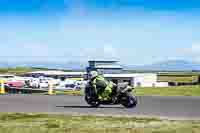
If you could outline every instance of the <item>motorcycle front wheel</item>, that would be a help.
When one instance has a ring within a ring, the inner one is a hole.
[[[122,97],[121,102],[122,105],[127,108],[132,108],[136,107],[137,103],[137,98],[129,93],[126,94],[126,95]]]
[[[93,100],[87,96],[85,96],[85,99],[87,103],[88,104],[92,107],[96,108],[100,106],[100,102],[95,100]]]

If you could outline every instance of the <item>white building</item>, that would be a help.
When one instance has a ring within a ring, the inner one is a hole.
[[[166,83],[161,83],[157,82],[157,74],[155,73],[131,73],[129,74],[104,74],[103,76],[107,79],[114,82],[115,83],[117,83],[128,82],[130,86],[131,85],[135,87],[165,87],[169,85]]]
[[[144,87],[164,87],[168,86],[168,83],[158,82],[157,78],[157,74],[155,73],[126,73],[123,71],[123,67],[119,64],[118,65],[118,61],[113,61],[91,60],[93,61],[89,61],[89,65],[87,68],[87,73],[94,70],[97,71],[101,74],[107,79],[117,84],[118,83],[124,82],[128,82],[129,84],[130,85],[135,87],[139,86]]]

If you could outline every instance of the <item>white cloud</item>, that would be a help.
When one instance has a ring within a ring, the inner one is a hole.
[[[199,54],[200,56],[200,42],[198,45],[198,43],[194,43],[196,44],[193,44],[191,48],[191,52],[194,54]]]
[[[66,61],[66,59],[64,55],[65,51],[66,50],[60,50],[59,48],[55,49],[49,45],[44,44],[39,42],[33,41],[21,41],[16,43],[19,43],[13,46],[11,45],[4,46],[0,46],[0,47],[3,52],[0,53],[0,59],[1,61],[18,62],[28,61],[32,62],[36,61],[37,62],[53,62]]]
[[[44,56],[48,56],[50,55],[50,51],[51,51],[48,46],[44,46],[46,45],[39,43],[35,43],[31,42],[33,43],[29,43],[23,44],[21,46],[21,50],[23,53],[24,54],[27,56],[28,54],[28,56],[39,57]]]
[[[182,48],[177,50],[177,51],[179,55],[178,59],[179,58],[180,58],[192,61],[200,62],[200,43],[194,43],[188,47]]]
[[[106,56],[109,56],[115,58],[117,57],[117,50],[111,45],[104,45],[104,49],[103,47],[104,51],[104,55]]]
[[[180,53],[182,53],[189,56],[200,56],[200,43],[194,43],[188,47],[182,48],[177,51]]]
[[[86,47],[80,50],[80,53],[77,53],[76,59],[79,60],[83,61],[94,60],[103,60],[101,59],[108,60],[113,60],[118,59],[117,48],[113,47],[115,46],[109,45],[103,45],[99,46],[96,46],[88,48]]]

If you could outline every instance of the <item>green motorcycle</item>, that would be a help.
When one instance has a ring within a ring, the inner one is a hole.
[[[113,86],[111,96],[110,94],[110,98],[100,98],[97,96],[92,88],[89,83],[88,83],[85,88],[85,101],[92,107],[99,107],[101,105],[115,105],[120,104],[127,108],[132,108],[136,107],[137,103],[137,99],[133,94],[132,92],[134,88],[129,86],[128,87],[128,83],[121,83],[117,85]]]

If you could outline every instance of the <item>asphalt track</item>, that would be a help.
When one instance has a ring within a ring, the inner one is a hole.
[[[28,112],[47,113],[70,114],[74,115],[78,114],[89,115],[97,115],[120,116],[139,116],[146,117],[144,116],[153,117],[160,117],[172,119],[196,119],[200,120],[200,97],[160,97],[156,96],[156,97],[149,96],[141,97],[137,97],[139,102],[136,108],[131,109],[127,109],[120,105],[112,105],[100,106],[100,108],[90,108],[85,102],[83,96],[68,96],[58,95],[54,96],[42,95],[0,95],[0,112]]]

